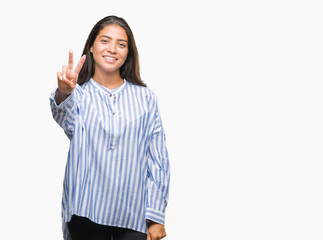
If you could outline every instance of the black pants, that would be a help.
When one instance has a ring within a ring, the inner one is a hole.
[[[143,233],[129,229],[102,225],[97,224],[91,221],[87,218],[73,215],[71,221],[67,224],[72,238],[72,240],[129,240],[147,240],[147,235]]]

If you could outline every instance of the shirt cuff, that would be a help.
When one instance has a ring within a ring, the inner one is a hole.
[[[151,208],[147,208],[146,211],[145,215],[145,219],[162,224],[163,225],[165,225],[165,213]]]
[[[73,106],[75,101],[75,93],[79,86],[77,84],[74,89],[70,95],[62,102],[58,105],[57,104],[55,97],[56,93],[58,90],[58,88],[55,89],[50,95],[50,100],[52,101],[53,107],[58,108],[64,108],[66,105]]]

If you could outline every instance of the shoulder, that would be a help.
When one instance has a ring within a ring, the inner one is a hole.
[[[78,84],[78,82],[75,86],[75,90],[80,93],[84,93],[84,91],[86,91],[88,84],[88,82],[85,83],[81,85]]]
[[[132,92],[139,97],[145,99],[150,102],[151,101],[157,101],[157,97],[155,93],[150,89],[147,87],[137,85],[131,84],[133,83],[128,82],[128,85]]]
[[[77,90],[81,96],[87,95],[86,94],[90,91],[91,91],[92,88],[90,87],[91,83],[90,85],[89,81],[86,82],[81,85],[77,84],[76,87]]]
[[[73,94],[75,98],[76,100],[77,98],[77,104],[82,104],[83,102],[86,98],[87,94],[89,90],[88,82],[85,83],[81,85],[77,84],[76,85],[74,89]]]
[[[80,85],[80,87],[83,91],[87,91],[91,84],[90,85],[90,81],[85,82],[84,84]]]

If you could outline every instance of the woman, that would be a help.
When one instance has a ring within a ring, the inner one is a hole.
[[[76,240],[83,239],[91,240],[108,239],[120,240],[133,239],[156,240],[166,236],[164,225],[165,211],[168,200],[169,181],[170,177],[168,156],[162,124],[158,109],[156,97],[152,91],[147,88],[140,78],[138,55],[134,38],[130,28],[124,19],[114,16],[109,16],[99,21],[93,28],[84,47],[83,55],[73,70],[73,51],[69,52],[68,66],[63,66],[62,71],[57,73],[58,87],[50,96],[50,101],[53,117],[63,129],[70,140],[70,146],[65,174],[62,204],[62,215],[64,238]]]

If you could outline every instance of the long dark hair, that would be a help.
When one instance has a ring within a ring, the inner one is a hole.
[[[78,77],[78,84],[81,85],[87,82],[94,75],[95,69],[94,60],[92,54],[90,50],[97,36],[102,29],[106,26],[110,24],[116,24],[123,28],[127,34],[128,40],[128,54],[125,63],[121,66],[120,71],[120,77],[136,85],[145,86],[146,88],[146,84],[141,80],[140,74],[139,59],[138,53],[133,34],[129,26],[126,21],[122,18],[115,16],[107,16],[99,21],[93,28],[90,33],[84,47],[82,55],[86,55],[86,59]]]

